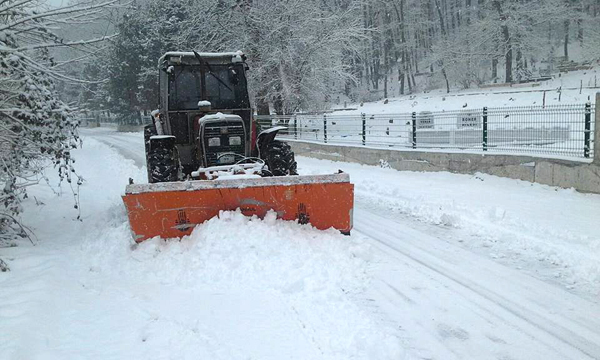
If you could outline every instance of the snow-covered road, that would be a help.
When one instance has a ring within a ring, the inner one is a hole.
[[[600,197],[484,175],[470,176],[439,173],[402,173],[389,169],[298,158],[301,174],[329,173],[342,168],[356,185],[354,229],[350,238],[272,219],[253,222],[233,212],[205,223],[186,241],[164,243],[154,239],[130,249],[125,214],[118,198],[129,176],[144,182],[142,134],[121,134],[105,129],[83,129],[84,149],[79,152],[89,178],[81,193],[84,222],[73,221],[68,198],[56,199],[35,188],[33,194],[56,210],[32,208],[28,222],[35,225],[41,243],[35,247],[22,246],[1,252],[14,270],[0,278],[0,330],[0,352],[0,359],[108,358],[321,359],[600,359],[600,230]]]
[[[562,290],[436,238],[421,231],[413,229],[408,221],[381,215],[359,208],[356,212],[356,230],[373,240],[371,244],[387,255],[385,263],[378,272],[371,291],[387,318],[410,333],[410,342],[424,358],[465,359],[469,358],[514,359],[572,359],[597,358],[600,353],[600,319],[589,314],[598,314],[598,307]]]
[[[134,163],[137,167],[141,167],[145,166],[145,159],[143,138],[140,139],[141,134],[139,133],[116,132],[114,128],[97,128],[92,130],[88,129],[82,129],[81,134],[83,136],[91,136],[96,140],[113,148],[126,158],[134,161]]]

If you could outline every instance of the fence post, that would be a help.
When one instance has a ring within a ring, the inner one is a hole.
[[[415,149],[417,148],[417,140],[416,131],[417,127],[416,120],[416,112],[413,112],[412,115],[412,148]]]
[[[598,165],[600,165],[600,108],[600,92],[596,93],[595,110],[595,123],[594,128],[595,126],[594,141],[594,162]]]
[[[298,140],[298,122],[297,115],[294,115],[294,139]]]
[[[366,143],[366,117],[365,113],[361,113],[362,123],[362,145],[364,146]]]
[[[584,134],[584,155],[585,159],[590,157],[591,143],[591,104],[592,103],[588,102],[585,105],[585,111]]]
[[[487,151],[488,149],[488,108],[484,106],[483,111],[482,123],[483,131],[483,141],[482,145],[483,147],[483,151]]]
[[[324,143],[327,143],[327,119],[325,114],[323,114],[323,124],[324,134],[323,132],[324,138]]]

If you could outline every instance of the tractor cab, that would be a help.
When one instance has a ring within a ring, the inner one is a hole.
[[[155,129],[156,134],[149,133],[147,137],[155,135],[170,135],[177,150],[183,176],[190,174],[199,167],[231,164],[239,160],[239,157],[248,156],[255,152],[253,138],[256,132],[252,127],[252,110],[250,104],[245,73],[247,69],[246,57],[242,52],[216,53],[201,53],[195,52],[168,52],[159,59],[159,73],[160,107],[157,126],[149,128]]]
[[[211,103],[213,110],[233,110],[250,109],[249,99],[245,74],[247,67],[245,61],[246,57],[242,52],[228,53],[168,52],[159,59],[161,99],[161,107],[169,112],[198,110],[198,102],[207,101]]]

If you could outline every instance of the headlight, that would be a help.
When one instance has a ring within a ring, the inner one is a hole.
[[[220,140],[220,138],[216,137],[214,138],[209,138],[208,143],[209,147],[219,146],[221,145]]]
[[[229,140],[229,145],[233,146],[240,145],[241,145],[241,137],[237,136],[233,137],[230,137]]]

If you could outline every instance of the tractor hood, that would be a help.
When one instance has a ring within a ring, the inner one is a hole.
[[[215,113],[217,114],[209,114],[202,117],[198,120],[198,125],[203,125],[204,123],[216,121],[231,122],[241,122],[242,118],[238,115],[232,114],[224,114],[220,112]]]

